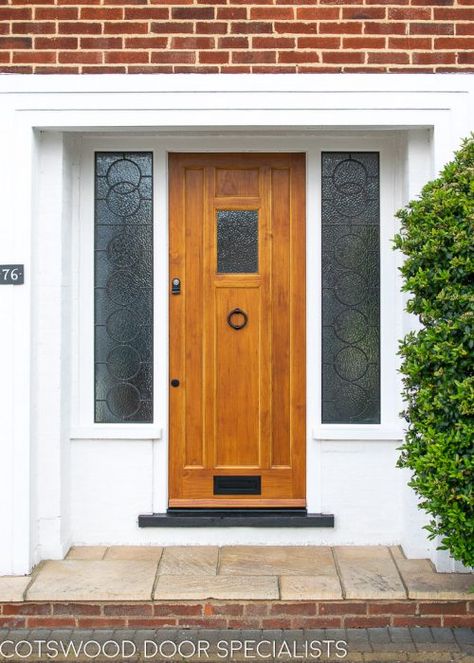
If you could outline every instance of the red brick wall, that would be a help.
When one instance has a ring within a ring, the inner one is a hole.
[[[197,73],[393,72],[474,72],[474,0],[66,0],[44,0],[38,1],[0,0],[0,72],[33,73]]]
[[[474,627],[474,601],[415,601],[411,600],[395,601],[263,601],[213,601],[197,603],[190,601],[116,603],[80,602],[61,603],[39,602],[9,603],[0,604],[0,628],[137,628],[154,629],[167,627],[225,629],[229,628],[268,629],[334,628],[407,627]]]

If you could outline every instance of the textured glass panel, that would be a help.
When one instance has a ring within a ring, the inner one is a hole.
[[[253,273],[258,272],[258,210],[218,210],[217,215],[217,272],[222,273]]]
[[[380,314],[379,199],[379,153],[348,153],[334,152],[322,154],[322,414],[322,422],[338,424],[352,423],[367,424],[380,423]]]
[[[96,153],[95,188],[95,422],[100,423],[151,423],[153,419],[153,260],[152,153],[112,153]]]

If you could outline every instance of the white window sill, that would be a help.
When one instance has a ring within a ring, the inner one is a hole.
[[[104,424],[96,424],[96,425],[76,427],[71,430],[70,440],[79,440],[83,439],[90,440],[108,439],[115,440],[158,440],[162,439],[163,432],[162,428],[158,428],[147,424],[114,425]]]
[[[313,440],[323,441],[340,440],[381,440],[402,441],[404,436],[403,427],[395,425],[391,426],[383,425],[333,425],[323,424],[313,428],[312,435]]]

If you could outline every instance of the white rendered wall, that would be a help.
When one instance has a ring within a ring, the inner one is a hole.
[[[364,149],[363,145],[349,147],[353,135],[364,130],[365,149],[371,149],[379,131],[398,131],[394,156],[402,175],[393,174],[393,190],[401,192],[399,201],[393,200],[394,209],[417,193],[424,182],[434,176],[472,126],[473,109],[473,76],[315,76],[157,77],[1,77],[0,82],[0,170],[4,223],[0,223],[0,263],[24,262],[27,276],[25,286],[0,287],[0,360],[3,378],[0,382],[1,516],[0,574],[22,574],[43,557],[61,557],[71,543],[289,543],[402,544],[411,557],[431,556],[445,571],[457,567],[434,549],[421,528],[425,520],[407,483],[407,473],[395,468],[401,430],[394,420],[398,408],[392,382],[383,386],[382,396],[392,398],[393,419],[377,431],[372,428],[322,428],[318,422],[318,393],[312,387],[308,413],[308,503],[310,510],[335,513],[335,530],[180,529],[137,529],[137,514],[165,509],[167,489],[167,403],[162,401],[159,420],[143,441],[135,430],[132,439],[118,439],[78,426],[74,391],[78,322],[77,282],[82,273],[71,248],[82,198],[76,168],[84,136],[91,132],[115,132],[114,142],[134,133],[175,136],[179,124],[183,151],[191,151],[194,138],[183,138],[183,130],[199,129],[201,135],[212,130],[207,149],[219,144],[221,149],[238,151],[245,142],[257,146],[255,137],[268,131],[267,146],[287,135],[287,151],[305,149],[309,139],[294,132],[333,132],[326,149]],[[159,393],[167,390],[165,344],[162,335],[157,356]],[[308,313],[309,334],[318,344],[318,310],[316,304]],[[395,323],[403,333],[414,323],[394,303]],[[159,210],[157,239],[166,244],[166,206]],[[166,187],[166,163],[163,157],[156,172],[163,191]],[[166,259],[156,262],[158,281],[167,282]],[[311,361],[317,359],[317,345],[307,352]],[[164,313],[166,284],[158,302]],[[318,228],[312,225],[313,239],[318,237]]]
[[[180,528],[138,529],[137,514],[152,512],[153,476],[152,441],[75,440],[72,444],[71,457],[72,536],[75,544],[255,544],[400,544],[403,522],[400,506],[404,479],[396,468],[396,443],[381,441],[332,441],[319,443],[320,464],[314,482],[319,483],[323,512],[336,514],[336,525],[334,529],[306,529],[194,528],[184,529]],[[165,473],[162,467],[155,480],[165,477]]]
[[[32,443],[32,549],[34,562],[47,558],[61,558],[67,549],[69,540],[70,468],[69,456],[70,452],[71,337],[73,292],[71,286],[72,189],[73,185],[74,148],[62,133],[42,132],[38,136],[38,152],[35,194],[36,219],[32,229],[33,254],[31,271],[32,291],[32,335],[31,380],[32,402],[31,409]]]

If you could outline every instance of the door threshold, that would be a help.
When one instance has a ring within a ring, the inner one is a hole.
[[[221,509],[199,508],[194,509],[180,508],[171,508],[165,513],[144,514],[138,515],[138,524],[140,528],[153,527],[249,527],[280,528],[284,527],[305,528],[326,527],[324,528],[334,528],[334,514],[308,514],[305,508],[257,508],[237,509],[225,508]]]

